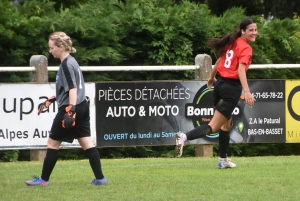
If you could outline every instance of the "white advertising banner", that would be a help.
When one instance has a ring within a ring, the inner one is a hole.
[[[39,149],[47,147],[47,141],[53,120],[57,112],[57,106],[56,102],[49,107],[49,110],[37,116],[38,105],[46,100],[46,98],[55,95],[55,83],[39,84],[33,83],[27,84],[0,84],[0,150],[19,149]],[[95,113],[95,83],[86,83],[86,94],[90,99],[91,134],[94,144],[96,144]],[[73,143],[62,143],[61,148],[69,148],[80,147],[79,142],[75,139]]]

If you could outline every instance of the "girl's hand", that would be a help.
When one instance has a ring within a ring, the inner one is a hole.
[[[252,94],[251,95],[250,91],[246,91],[248,92],[245,92],[245,100],[247,105],[251,107],[254,106],[254,102],[256,101]]]
[[[210,90],[213,85],[217,80],[215,77],[213,78],[209,78],[207,82],[207,86]]]

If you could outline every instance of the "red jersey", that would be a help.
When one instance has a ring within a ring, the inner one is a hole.
[[[247,71],[252,61],[252,48],[243,38],[239,37],[236,41],[236,44],[234,48],[226,50],[226,51],[222,56],[217,70],[221,77],[235,79],[239,79],[238,72],[238,70],[239,64],[244,63],[246,66],[246,71]]]

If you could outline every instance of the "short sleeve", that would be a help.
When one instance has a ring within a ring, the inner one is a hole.
[[[241,53],[239,57],[239,64],[242,63],[246,64],[247,67],[249,67],[252,62],[252,49],[251,47],[248,47],[244,48],[241,52]]]

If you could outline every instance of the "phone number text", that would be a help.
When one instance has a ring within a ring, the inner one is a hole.
[[[285,94],[282,92],[255,92],[253,93],[252,94],[255,99],[261,99],[259,98],[264,99],[283,99],[284,97],[283,95]]]

